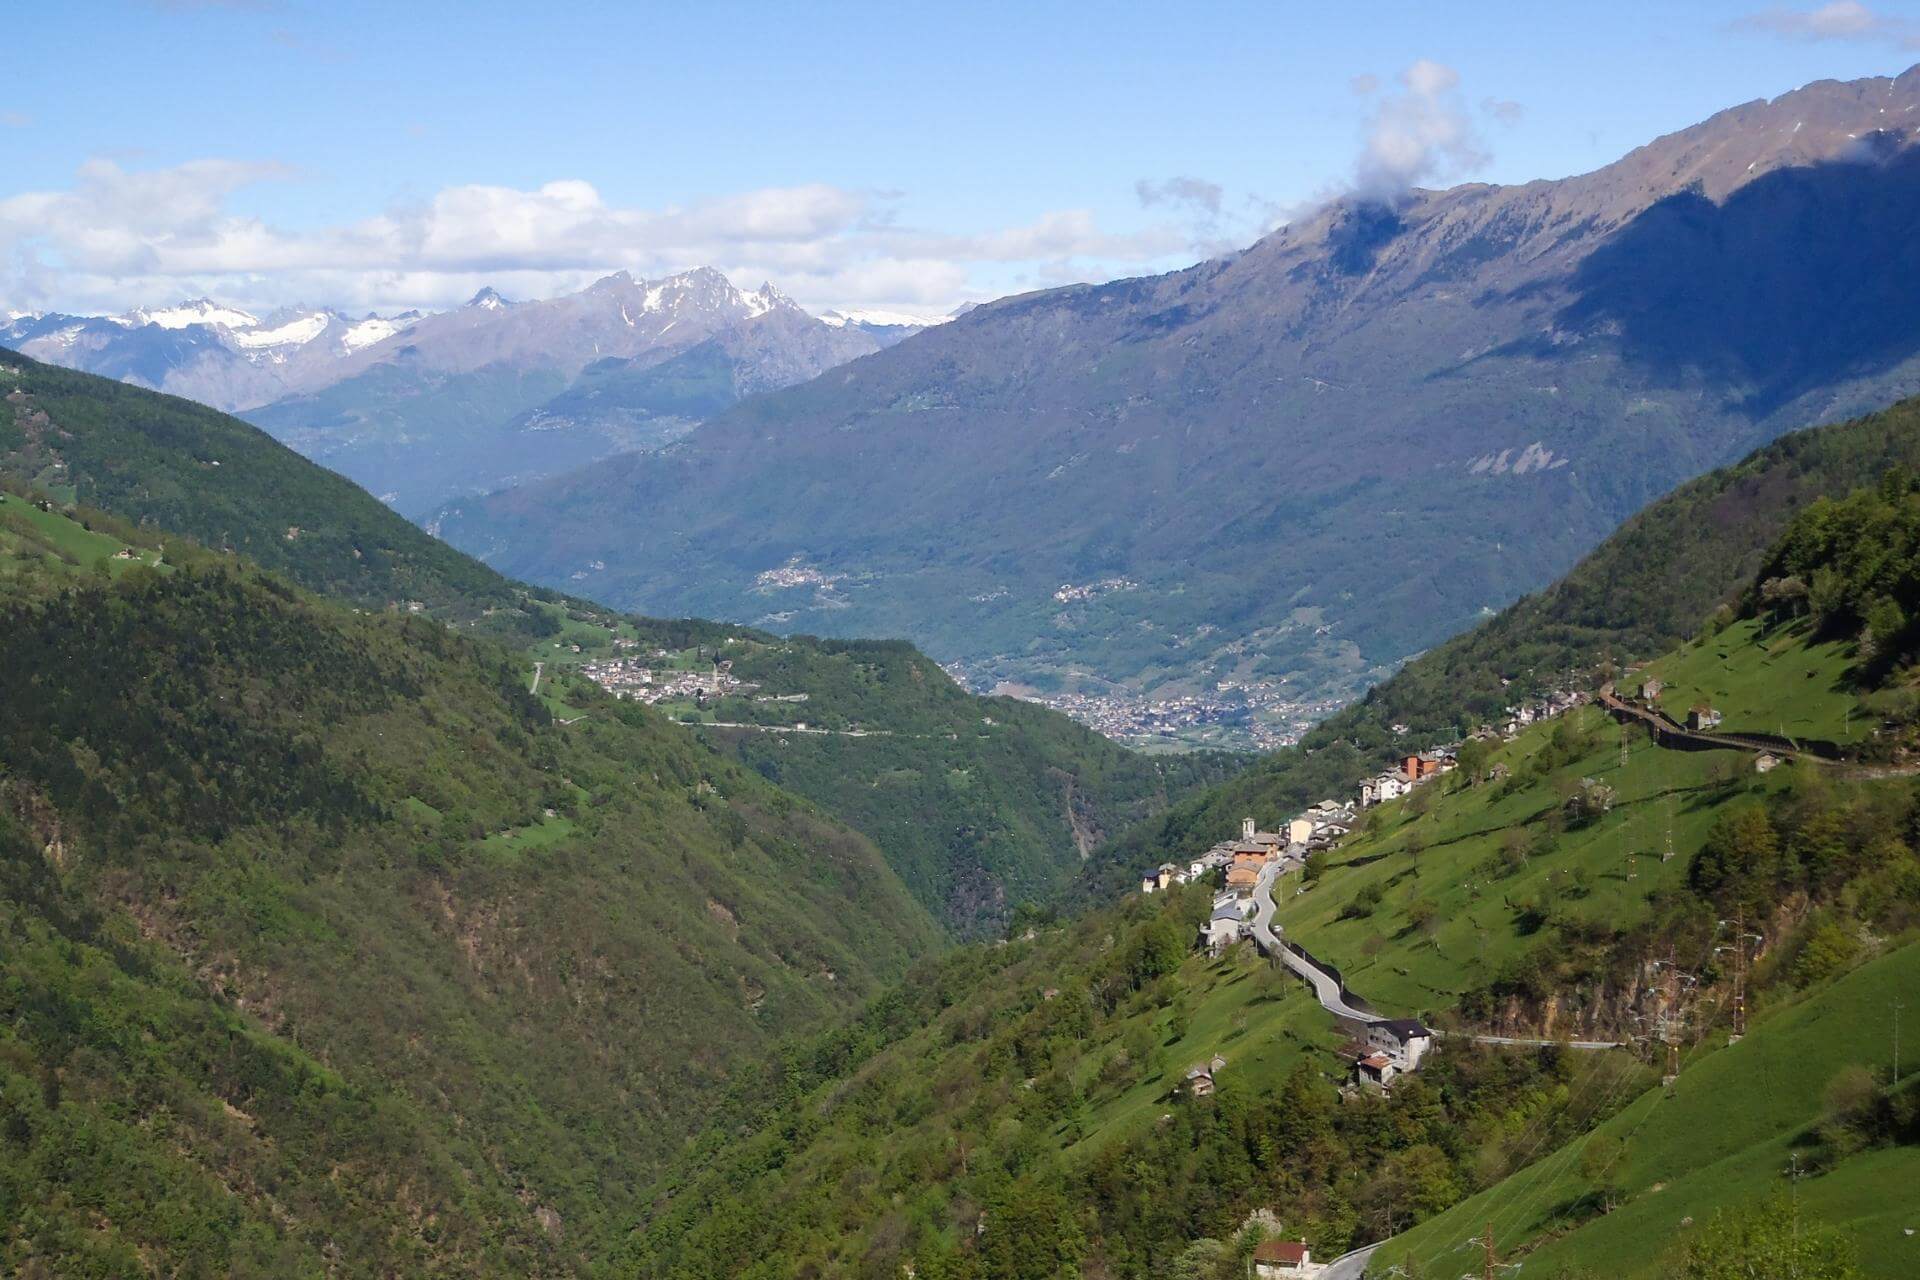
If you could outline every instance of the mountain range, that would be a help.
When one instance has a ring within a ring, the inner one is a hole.
[[[652,281],[617,272],[572,295],[514,303],[488,287],[454,311],[350,318],[329,309],[291,307],[261,317],[205,299],[113,316],[20,315],[0,329],[0,343],[40,359],[240,411],[294,448],[363,483],[405,512],[426,512],[452,496],[487,491],[592,462],[610,453],[656,447],[748,395],[801,382],[916,331],[925,321],[892,313],[833,312],[814,318],[769,284],[747,293],[708,267]]]
[[[502,569],[630,608],[735,618],[788,631],[906,635],[983,687],[1255,702],[1254,714],[1294,730],[1406,659],[1563,571],[1629,513],[1674,484],[1791,429],[1880,406],[1920,386],[1920,322],[1907,301],[1920,274],[1919,68],[1894,78],[1822,83],[1728,110],[1577,178],[1337,200],[1236,253],[1163,276],[1049,290],[994,302],[815,380],[738,404],[671,446],[445,508],[429,526]]]

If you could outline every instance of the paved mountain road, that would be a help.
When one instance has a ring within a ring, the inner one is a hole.
[[[1350,1004],[1339,980],[1282,943],[1278,930],[1272,923],[1276,908],[1272,895],[1272,883],[1290,862],[1286,857],[1271,860],[1261,871],[1254,889],[1255,912],[1251,924],[1256,944],[1271,958],[1276,959],[1308,983],[1322,1006],[1337,1017],[1368,1025],[1390,1020],[1379,1013]],[[1572,1041],[1445,1032],[1439,1034],[1481,1043],[1526,1046],[1560,1045],[1572,1049],[1596,1051],[1622,1047],[1618,1042],[1594,1041]]]
[[[1276,959],[1309,983],[1322,1006],[1338,1017],[1369,1024],[1386,1020],[1376,1013],[1356,1008],[1347,1003],[1338,980],[1283,945],[1272,923],[1276,908],[1271,895],[1273,882],[1290,861],[1282,856],[1272,860],[1262,868],[1254,890],[1255,911],[1252,928],[1256,942],[1269,957]]]

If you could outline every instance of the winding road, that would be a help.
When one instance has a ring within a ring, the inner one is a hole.
[[[1367,1025],[1390,1020],[1377,1012],[1349,1003],[1350,993],[1344,990],[1339,979],[1282,943],[1279,929],[1272,924],[1276,909],[1271,889],[1279,874],[1291,864],[1287,857],[1274,859],[1262,868],[1254,889],[1255,913],[1250,923],[1255,942],[1267,956],[1277,960],[1311,986],[1319,1003],[1335,1017]],[[1597,1051],[1623,1047],[1618,1041],[1577,1041],[1501,1036],[1457,1032],[1437,1034],[1479,1043],[1524,1046],[1559,1046],[1579,1050]]]
[[[1380,1014],[1350,1006],[1337,978],[1316,966],[1283,944],[1272,922],[1276,909],[1271,890],[1274,881],[1291,860],[1284,856],[1270,861],[1261,870],[1254,889],[1255,912],[1251,925],[1256,944],[1270,957],[1279,961],[1311,986],[1320,1004],[1337,1017],[1370,1024],[1386,1020]]]

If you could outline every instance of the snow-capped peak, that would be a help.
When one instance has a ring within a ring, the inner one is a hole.
[[[793,300],[780,291],[770,282],[764,282],[758,291],[744,297],[749,317],[757,316],[782,307],[795,307]]]
[[[820,313],[818,317],[823,323],[836,328],[851,327],[901,327],[924,328],[944,323],[950,316],[924,316],[877,308],[833,309]]]
[[[184,301],[173,307],[153,309],[137,309],[115,319],[130,328],[151,324],[166,329],[181,329],[195,324],[227,329],[254,328],[260,323],[257,317],[239,309],[222,305],[205,298]]]
[[[491,285],[480,289],[464,306],[471,308],[476,308],[493,311],[504,310],[509,304]]]

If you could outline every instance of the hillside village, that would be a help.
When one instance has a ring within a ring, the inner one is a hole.
[[[619,656],[582,662],[579,673],[617,698],[634,700],[651,705],[667,702],[689,701],[698,704],[723,697],[749,694],[760,686],[734,677],[730,660],[715,661],[709,669],[678,669],[669,665],[676,655],[665,649],[656,649],[648,656]],[[617,651],[637,648],[637,641],[617,636],[611,641]],[[580,653],[580,645],[571,645],[572,652]]]
[[[1245,939],[1312,985],[1323,1006],[1355,1034],[1346,1049],[1355,1085],[1386,1090],[1398,1076],[1416,1071],[1434,1043],[1434,1033],[1418,1020],[1383,1017],[1343,986],[1338,972],[1321,965],[1300,945],[1282,940],[1274,923],[1273,882],[1284,872],[1305,869],[1309,858],[1335,847],[1357,827],[1362,811],[1408,795],[1459,768],[1459,742],[1407,755],[1393,768],[1362,780],[1352,801],[1327,798],[1312,804],[1271,831],[1261,829],[1253,817],[1244,818],[1238,839],[1222,841],[1185,863],[1164,863],[1141,876],[1141,893],[1150,894],[1212,878],[1216,888],[1209,916],[1199,930],[1196,945],[1217,957]],[[1511,707],[1502,723],[1482,726],[1473,736],[1484,741],[1510,741],[1530,726],[1561,716],[1588,701],[1585,694],[1564,690]],[[1185,1086],[1195,1097],[1210,1094],[1225,1060],[1218,1056],[1187,1071]]]

